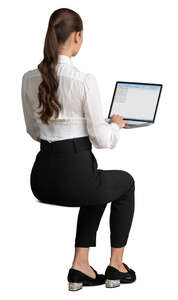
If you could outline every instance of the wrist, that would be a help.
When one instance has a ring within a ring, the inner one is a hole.
[[[112,126],[111,127],[118,129],[120,129],[119,125],[117,124],[119,123],[114,122],[110,122],[108,123]]]

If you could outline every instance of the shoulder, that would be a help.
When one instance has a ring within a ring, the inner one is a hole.
[[[96,83],[97,80],[94,74],[90,73],[85,73],[85,81],[95,81]]]
[[[90,73],[86,72],[88,73],[82,71],[75,66],[73,64],[72,68],[74,73],[75,73],[75,77],[82,81],[84,83],[86,83],[90,81],[96,82],[97,81],[95,76],[93,75],[95,74]]]
[[[85,73],[84,76],[84,86],[88,89],[92,89],[96,88],[98,84],[97,81],[97,80],[94,74],[92,73]]]
[[[36,78],[36,76],[40,76],[40,73],[38,69],[37,68],[35,69],[29,70],[24,73],[23,73],[22,77],[22,81],[25,81],[35,76]]]
[[[72,73],[69,73],[77,80],[83,82],[85,77],[85,73],[75,66],[73,64],[72,69]],[[69,71],[71,71],[70,69]]]

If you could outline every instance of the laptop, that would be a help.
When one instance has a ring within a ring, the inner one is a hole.
[[[104,119],[108,124],[113,114],[118,114],[122,116],[124,120],[128,120],[128,124],[124,124],[126,125],[122,128],[130,128],[141,127],[150,125],[154,123],[158,107],[160,97],[163,85],[162,84],[152,83],[128,82],[121,81],[117,81],[115,85],[113,96],[109,111],[108,118]]]

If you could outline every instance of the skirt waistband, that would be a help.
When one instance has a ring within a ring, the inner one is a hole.
[[[74,138],[70,139],[60,140],[52,142],[48,142],[47,140],[40,139],[40,151],[43,152],[65,153],[75,153],[79,152],[83,150],[91,149],[92,147],[92,145],[90,141],[88,136],[85,136],[83,137]]]

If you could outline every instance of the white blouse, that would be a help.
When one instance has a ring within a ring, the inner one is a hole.
[[[28,71],[23,75],[21,92],[24,117],[26,128],[26,132],[35,140],[39,142],[41,138],[50,142],[79,137],[88,136],[92,144],[97,148],[114,148],[116,145],[120,136],[120,127],[115,123],[108,123],[104,120],[99,90],[96,78],[90,73],[86,73],[82,72],[73,65],[72,58],[65,55],[58,55],[58,61],[56,68],[57,76],[59,76],[59,86],[57,92],[57,96],[63,107],[62,111],[60,111],[57,120],[53,116],[50,120],[48,125],[42,123],[37,112],[41,111],[42,107],[38,108],[38,87],[42,79],[41,74],[38,69]]]

